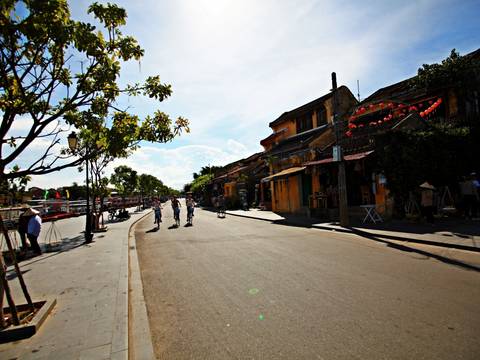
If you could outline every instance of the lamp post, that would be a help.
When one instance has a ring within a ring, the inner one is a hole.
[[[90,195],[89,192],[88,159],[89,153],[88,146],[86,146],[85,162],[86,170],[86,214],[85,237],[85,243],[92,243],[91,223],[90,204],[89,199]],[[78,146],[78,139],[76,133],[72,132],[68,137],[69,148],[73,151],[77,150]]]

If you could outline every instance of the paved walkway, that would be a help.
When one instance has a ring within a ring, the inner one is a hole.
[[[246,211],[242,210],[233,210],[227,211],[227,214],[293,225],[317,228],[327,230],[368,234],[384,238],[388,238],[394,240],[414,242],[480,252],[480,221],[448,220],[439,220],[433,226],[428,224],[415,223],[406,221],[393,221],[374,224],[370,223],[364,224],[360,222],[353,222],[351,227],[347,228],[343,228],[337,222],[326,222],[316,219],[299,216],[283,216],[273,212],[254,209]]]
[[[108,232],[95,234],[93,243],[84,246],[83,237],[84,217],[74,218],[58,221],[56,225],[62,236],[62,251],[47,253],[19,263],[29,290],[34,301],[52,297],[57,298],[57,305],[42,326],[39,332],[29,339],[0,345],[0,359],[128,359],[128,231],[131,225],[150,210],[134,213],[128,221],[108,224]],[[24,302],[18,281],[13,278],[10,282],[17,304]],[[51,224],[45,223],[42,229],[44,236]],[[9,267],[9,275],[13,277],[15,273]]]

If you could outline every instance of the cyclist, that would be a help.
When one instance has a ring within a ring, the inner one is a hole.
[[[154,224],[156,224],[158,230],[160,227],[160,223],[162,222],[161,218],[162,218],[161,208],[162,210],[161,203],[157,200],[155,203],[154,207],[154,211],[155,219]]]
[[[193,226],[193,220],[194,212],[195,202],[193,198],[191,193],[188,193],[187,196],[186,201],[185,199],[187,210],[187,225]]]
[[[173,211],[175,222],[175,223],[177,227],[180,226],[180,208],[181,206],[179,201],[176,196],[173,196],[172,201],[171,199],[171,204]]]

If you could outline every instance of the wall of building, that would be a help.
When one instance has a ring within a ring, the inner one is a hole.
[[[284,132],[276,139],[277,141],[290,136],[296,134],[296,124],[295,119],[290,119],[282,122],[273,126],[272,127],[273,132],[278,132],[283,129],[285,128],[288,129]]]
[[[236,183],[234,182],[224,183],[224,196],[227,197],[232,197],[236,196]]]
[[[299,182],[300,177],[299,175],[295,175],[287,178],[271,182],[272,192],[272,210],[277,212],[294,213],[301,211],[301,204],[300,189],[301,187]]]

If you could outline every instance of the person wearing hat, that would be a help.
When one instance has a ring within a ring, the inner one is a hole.
[[[421,207],[423,216],[425,216],[428,223],[432,224],[434,223],[433,210],[433,192],[435,189],[432,185],[427,182],[425,182],[419,186],[421,189]]]
[[[42,253],[40,247],[38,243],[38,237],[40,233],[41,229],[42,221],[39,215],[39,211],[32,208],[29,208],[24,214],[24,216],[29,216],[30,218],[28,222],[27,232],[27,236],[33,250],[38,256]]]
[[[22,252],[26,253],[28,249],[27,240],[28,223],[30,219],[30,216],[26,215],[26,211],[30,208],[28,207],[22,207],[23,212],[19,217],[17,230],[18,230],[20,236],[22,247]]]

